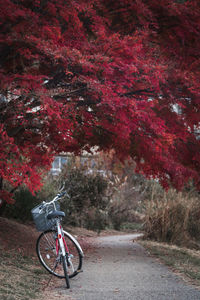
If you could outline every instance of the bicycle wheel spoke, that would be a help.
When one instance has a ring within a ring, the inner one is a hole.
[[[68,270],[69,277],[73,277],[73,276],[80,267],[80,255],[78,250],[76,246],[72,240],[66,235],[64,236],[65,240],[68,250],[67,256]]]
[[[46,241],[50,248],[50,249],[54,249],[55,247],[55,240],[52,235],[46,235],[44,236],[46,240]]]
[[[49,231],[51,232],[44,233],[41,237],[38,245],[39,255],[40,261],[44,264],[46,268],[57,276],[61,277],[65,275],[64,274],[62,264],[60,260],[60,256],[56,254],[56,241],[54,237],[55,233],[56,232]]]

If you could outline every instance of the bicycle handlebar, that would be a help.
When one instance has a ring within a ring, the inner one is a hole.
[[[67,194],[67,196],[69,196],[67,192],[65,191],[62,192],[57,194],[57,197],[60,198]]]
[[[65,195],[68,195],[66,196],[70,197],[68,193],[66,192],[68,191],[62,191],[64,192],[60,192],[53,198],[54,199],[48,202],[43,201],[41,205],[41,209],[40,207],[41,211],[43,209],[47,206],[48,206],[53,203],[57,201]]]

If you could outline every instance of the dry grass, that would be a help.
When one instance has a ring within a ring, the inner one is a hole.
[[[144,240],[139,242],[153,255],[158,258],[169,267],[178,274],[182,276],[187,281],[199,287],[200,287],[200,251],[196,250],[192,250],[184,247],[180,247],[173,245]]]
[[[1,283],[0,290],[0,299],[5,300],[23,299],[24,300],[34,299],[41,293],[42,281],[47,280],[46,273],[39,265],[36,259],[31,259],[30,257],[21,255],[17,250],[5,251],[7,250],[0,249],[1,253],[0,258],[0,279]]]
[[[160,189],[156,183],[152,187],[150,198],[145,204],[145,222],[144,227],[147,237],[154,240],[163,242],[167,242],[181,246],[184,246],[197,248],[199,247],[198,240],[200,236],[200,199],[196,196],[179,192],[178,194],[175,190],[171,189],[167,192]]]

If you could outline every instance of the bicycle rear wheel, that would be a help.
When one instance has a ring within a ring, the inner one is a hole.
[[[57,255],[56,250],[56,246],[57,232],[54,230],[49,230],[42,233],[38,238],[36,245],[36,251],[39,259],[44,268],[52,274],[60,278],[65,278],[65,274],[63,268],[63,260],[61,254]],[[69,251],[66,255],[67,269],[67,273],[70,278],[74,277],[80,272],[82,265],[82,256],[77,246],[71,238],[67,234],[67,232],[64,232],[64,238]]]

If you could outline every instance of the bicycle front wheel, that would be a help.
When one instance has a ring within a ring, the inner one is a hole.
[[[36,250],[39,260],[45,269],[54,275],[60,278],[65,278],[65,274],[63,268],[63,260],[61,254],[57,253],[56,248],[57,232],[54,230],[49,230],[42,233],[38,238],[36,245]],[[67,234],[67,232],[64,232],[64,237],[67,247],[66,252],[67,272],[70,279],[75,276],[80,272],[82,265],[82,256],[77,246],[71,238]]]
[[[64,273],[65,277],[66,284],[67,288],[70,288],[69,278],[68,271],[67,263],[66,256],[62,256],[63,268]]]

